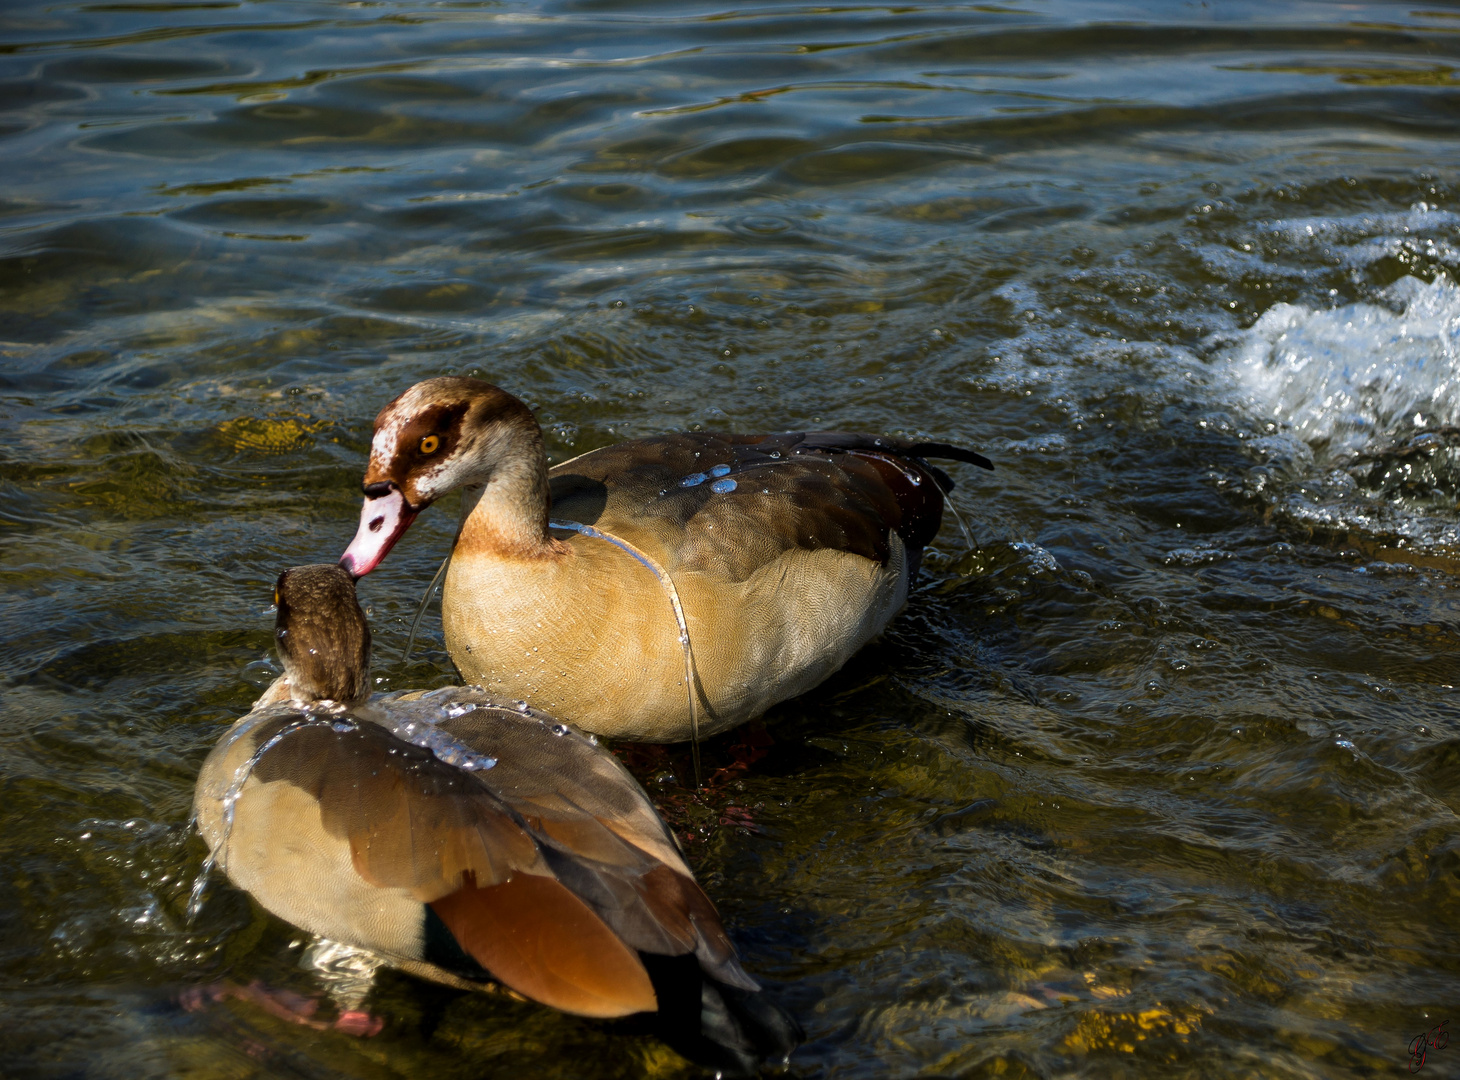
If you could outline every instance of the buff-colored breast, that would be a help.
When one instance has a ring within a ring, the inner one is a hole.
[[[200,833],[233,884],[253,895],[265,909],[299,927],[323,937],[402,959],[420,959],[423,950],[424,908],[408,889],[379,887],[366,881],[354,868],[349,840],[326,829],[318,799],[285,780],[265,782],[248,772],[248,763],[259,747],[251,731],[263,716],[258,711],[242,718],[206,759],[196,786],[195,807]],[[245,777],[234,802],[231,826],[225,819],[225,798],[236,776]]]
[[[523,699],[585,729],[610,737],[667,742],[691,738],[691,722],[679,628],[669,597],[656,576],[629,553],[600,538],[579,535],[570,540],[571,555],[553,560],[508,560],[458,547],[444,584],[443,619],[447,647],[464,679],[507,697]],[[700,736],[729,729],[818,684],[885,627],[907,599],[907,559],[901,540],[893,533],[886,563],[835,548],[783,548],[741,580],[733,580],[702,558],[694,569],[659,535],[630,523],[618,523],[616,534],[643,550],[671,575],[682,603],[701,691]]]

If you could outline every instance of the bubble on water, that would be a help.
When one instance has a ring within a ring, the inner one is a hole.
[[[737,482],[733,479],[722,479],[714,482],[711,486],[711,490],[717,494],[725,494],[734,491],[737,486]]]
[[[680,486],[686,488],[696,486],[705,482],[707,478],[707,474],[700,472],[687,475],[678,482]]]
[[[1035,573],[1049,573],[1058,572],[1060,568],[1059,564],[1053,555],[1038,544],[1027,542],[1014,542],[1009,546],[1024,558],[1029,571]]]
[[[1165,557],[1164,562],[1169,565],[1196,567],[1227,560],[1234,558],[1232,553],[1205,543],[1199,543],[1191,547],[1180,547],[1172,549]]]
[[[1341,748],[1351,751],[1356,751],[1357,748],[1353,742],[1347,738],[1338,738],[1336,741],[1336,745]]]

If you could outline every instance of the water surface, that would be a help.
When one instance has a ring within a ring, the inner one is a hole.
[[[847,427],[964,442],[996,458],[996,474],[955,467],[974,549],[949,522],[904,616],[842,674],[768,716],[769,748],[717,741],[718,788],[692,802],[682,754],[629,755],[677,823],[747,962],[808,1030],[789,1072],[797,1077],[1371,1076],[1404,1070],[1415,1034],[1460,1014],[1460,751],[1455,574],[1460,553],[1460,8],[1382,3],[660,3],[654,1],[57,3],[0,14],[0,716],[0,999],[7,1074],[47,1077],[681,1076],[686,1067],[653,1040],[490,995],[459,996],[386,974],[366,1001],[386,1029],[368,1040],[293,1026],[244,1001],[185,1013],[177,995],[224,979],[321,995],[321,978],[298,967],[305,940],[220,881],[191,925],[183,912],[204,852],[187,825],[193,780],[206,751],[271,677],[269,587],[281,567],[336,557],[353,531],[371,418],[416,378],[468,372],[502,383],[538,410],[553,459],[658,430]],[[382,689],[444,684],[453,678],[434,620],[415,659],[401,659],[409,613],[450,541],[453,506],[429,512],[361,591],[372,611]],[[1426,1072],[1460,1073],[1459,1045],[1430,1052]]]

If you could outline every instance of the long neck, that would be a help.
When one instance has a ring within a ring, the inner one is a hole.
[[[470,484],[463,489],[462,522],[457,549],[504,558],[535,560],[560,556],[563,546],[552,539],[548,530],[550,499],[547,461],[540,430],[528,414],[526,423],[505,424],[492,436],[490,452],[494,465],[485,484]]]

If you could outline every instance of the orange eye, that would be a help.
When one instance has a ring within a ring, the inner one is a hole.
[[[419,445],[420,452],[424,454],[430,454],[436,451],[440,443],[439,437],[434,435],[429,435],[422,439]]]

